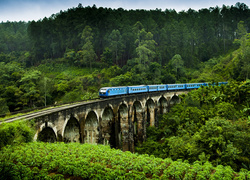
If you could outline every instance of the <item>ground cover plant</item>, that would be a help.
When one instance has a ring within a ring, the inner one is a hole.
[[[202,163],[200,160],[192,164],[180,160],[174,161],[168,158],[167,159],[157,158],[153,156],[134,154],[130,152],[122,152],[121,150],[111,149],[109,146],[73,143],[66,144],[64,143],[50,143],[35,142],[31,143],[26,143],[19,146],[7,146],[1,151],[0,164],[0,179],[217,179],[250,179],[250,171],[243,170],[237,173],[229,166],[212,166],[212,164],[208,162]]]

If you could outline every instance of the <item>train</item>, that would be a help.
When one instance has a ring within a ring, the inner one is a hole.
[[[213,84],[207,83],[188,83],[184,84],[170,84],[150,85],[142,85],[128,86],[108,87],[102,87],[99,91],[99,97],[101,98],[105,98],[109,97],[126,95],[133,94],[144,93],[162,91],[167,91],[186,90],[197,89],[201,87],[202,86],[217,85],[217,83],[211,83]],[[218,82],[218,85],[226,84],[229,82]]]

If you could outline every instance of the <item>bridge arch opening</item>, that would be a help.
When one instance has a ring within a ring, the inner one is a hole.
[[[105,145],[109,144],[111,148],[115,148],[116,147],[115,134],[115,127],[114,114],[112,108],[109,106],[104,109],[102,116],[101,126],[103,138],[103,144]]]
[[[78,121],[75,117],[71,115],[70,118],[67,123],[65,127],[63,138],[63,141],[66,142],[80,142],[80,126]]]
[[[158,103],[159,113],[162,114],[167,113],[168,109],[167,110],[168,106],[168,102],[167,99],[163,96],[159,99]]]
[[[170,100],[169,105],[172,106],[180,102],[181,100],[178,95],[174,95]]]
[[[155,104],[154,102],[151,98],[147,100],[146,105],[147,110],[146,111],[147,114],[146,119],[146,124],[147,128],[149,126],[154,126],[155,120]]]
[[[136,146],[138,142],[143,142],[143,115],[142,113],[143,111],[141,103],[139,101],[135,101],[133,105],[133,115],[132,120],[133,128],[134,144]]]
[[[90,111],[87,116],[85,121],[84,134],[84,142],[87,143],[95,144],[99,143],[99,134],[98,119],[96,113],[94,111]]]
[[[57,141],[56,135],[54,131],[51,127],[44,127],[40,133],[38,133],[37,141],[38,139],[38,141],[47,142],[53,143]]]

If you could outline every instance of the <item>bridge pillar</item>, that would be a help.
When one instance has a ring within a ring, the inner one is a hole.
[[[119,107],[118,114],[118,122],[120,122],[121,132],[121,134],[119,134],[123,137],[120,138],[122,143],[122,150],[124,151],[128,151],[130,150],[129,139],[130,139],[129,136],[129,117],[128,117],[129,115],[128,106],[124,104],[123,104]]]
[[[150,126],[155,126],[155,109],[149,109],[150,117]]]
[[[124,151],[128,151],[130,150],[129,145],[129,127],[128,120],[128,116],[126,117],[121,117],[120,121],[121,125],[122,139],[121,138],[122,144],[122,150]]]
[[[131,140],[131,145],[132,153],[134,150],[134,146],[138,145],[136,144],[144,141],[144,114],[141,102],[137,100],[137,101],[134,102],[133,106],[131,106],[131,121],[132,119],[131,126],[131,135],[130,142]]]
[[[137,114],[136,112],[136,116],[138,121],[138,127],[137,131],[138,137],[138,142],[143,142],[144,138],[143,140],[143,132],[144,128],[143,125],[143,121],[144,121],[142,112],[138,112]]]

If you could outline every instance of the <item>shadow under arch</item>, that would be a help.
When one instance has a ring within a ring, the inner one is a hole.
[[[117,146],[116,142],[115,127],[116,129],[115,125],[114,114],[112,108],[109,106],[107,106],[104,110],[102,116],[101,126],[103,139],[103,144],[109,144],[111,148],[116,148]]]
[[[133,107],[132,112],[133,110],[132,119],[133,134],[134,140],[134,145],[135,147],[138,143],[139,142],[143,142],[144,119],[143,116],[143,109],[141,103],[142,102],[136,101],[133,103]]]
[[[154,111],[155,104],[154,102],[151,98],[147,100],[146,105],[146,109],[147,107],[146,112],[147,116],[146,117],[146,127],[153,126],[154,124],[153,120],[154,122],[155,118],[154,120],[155,113],[155,109]]]
[[[180,98],[178,95],[173,95],[171,99],[170,100],[169,105],[172,106],[180,102],[181,99]]]
[[[48,142],[53,143],[57,141],[56,135],[53,129],[52,128],[47,126],[48,127],[44,127],[41,132],[38,133],[37,141]]]
[[[167,113],[168,109],[167,111],[168,103],[167,99],[163,96],[162,95],[158,102],[159,113],[162,114]]]
[[[84,143],[88,143],[95,144],[100,143],[99,132],[98,118],[95,112],[94,111],[90,111],[87,115],[85,122],[84,131]]]
[[[71,115],[65,127],[63,134],[63,141],[66,142],[80,142],[80,126],[78,120],[72,115]]]

